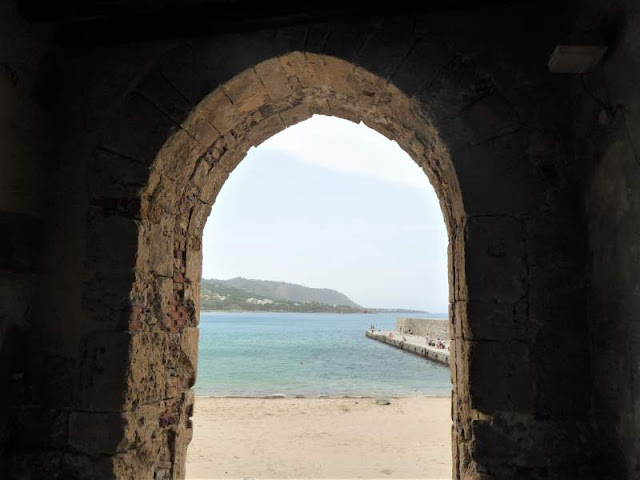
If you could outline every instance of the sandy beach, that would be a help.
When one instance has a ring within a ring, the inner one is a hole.
[[[194,437],[188,451],[187,479],[252,478],[414,478],[444,479],[451,478],[450,413],[450,398],[424,397],[390,398],[391,405],[377,405],[374,399],[322,398],[269,399],[253,398],[216,398],[198,397],[195,404],[194,425]]]

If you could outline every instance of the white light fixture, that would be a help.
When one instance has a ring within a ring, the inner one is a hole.
[[[607,50],[607,46],[599,45],[558,45],[551,56],[548,63],[549,70],[554,73],[584,73],[591,70],[599,64]]]

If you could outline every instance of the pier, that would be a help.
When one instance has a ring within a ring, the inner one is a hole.
[[[442,349],[426,345],[426,341],[424,336],[420,336],[408,334],[402,334],[397,331],[389,332],[376,331],[376,332],[367,331],[365,335],[370,338],[417,355],[449,366],[450,352],[446,349]]]

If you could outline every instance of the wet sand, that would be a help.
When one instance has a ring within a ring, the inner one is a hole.
[[[378,405],[373,398],[352,399],[338,398],[263,399],[259,398],[216,398],[198,397],[195,404],[194,425],[194,437],[188,451],[187,479],[252,478],[423,478],[438,479],[451,478],[451,441],[450,399],[420,397],[390,398],[391,405]]]

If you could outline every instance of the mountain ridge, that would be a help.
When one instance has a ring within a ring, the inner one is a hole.
[[[343,293],[333,289],[308,287],[294,283],[279,281],[250,279],[242,277],[235,277],[227,280],[215,279],[201,279],[201,310],[242,311],[276,311],[309,312],[362,313],[391,312],[410,312],[414,313],[423,311],[408,309],[372,309],[363,307],[356,303]]]
[[[242,277],[235,277],[225,281],[233,286],[258,295],[268,296],[270,295],[278,299],[299,302],[307,301],[333,305],[333,304],[358,308],[363,308],[344,294],[334,289],[309,287],[294,283],[279,281],[250,279]]]

